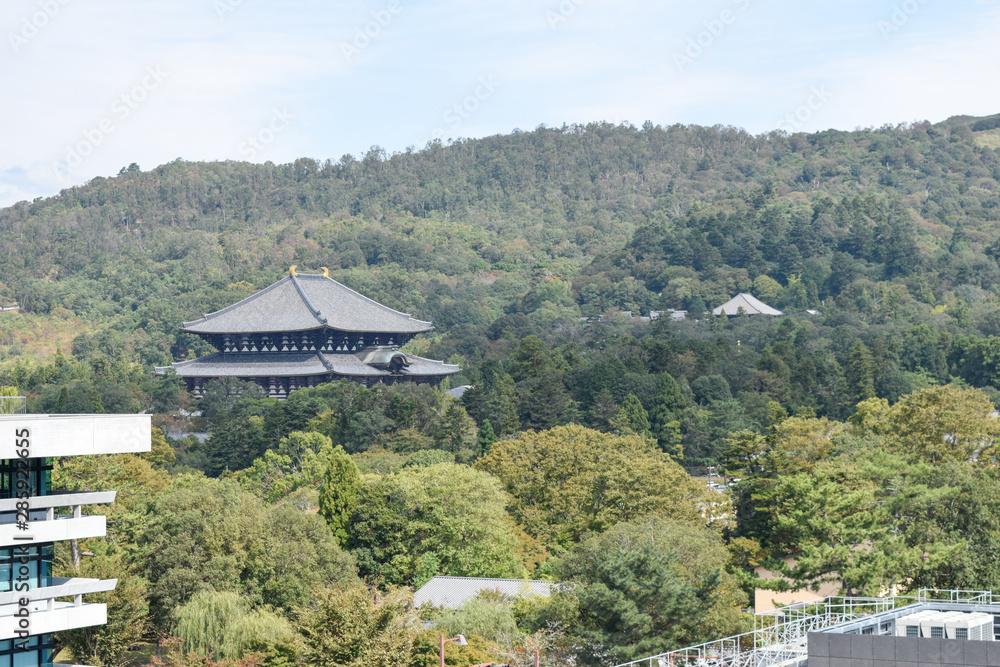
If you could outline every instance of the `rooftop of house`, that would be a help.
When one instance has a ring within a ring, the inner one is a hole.
[[[439,576],[435,576],[414,593],[414,604],[418,606],[427,603],[437,607],[458,608],[484,591],[495,590],[512,597],[520,597],[530,595],[548,597],[552,586],[552,582],[535,580]]]

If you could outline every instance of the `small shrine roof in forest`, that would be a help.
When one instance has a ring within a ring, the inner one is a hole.
[[[713,312],[716,316],[722,314],[729,316],[737,316],[741,307],[747,315],[761,315],[779,316],[783,314],[782,311],[773,308],[757,299],[750,294],[745,293],[741,293],[726,303],[714,309]]]
[[[322,274],[291,274],[238,303],[209,314],[198,320],[183,323],[182,331],[200,334],[241,334],[303,331],[329,327],[340,331],[366,333],[422,333],[433,329],[432,323],[422,321],[378,303]]]

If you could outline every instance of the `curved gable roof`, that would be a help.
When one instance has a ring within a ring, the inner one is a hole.
[[[754,315],[759,314],[775,316],[783,315],[782,311],[775,309],[760,301],[750,294],[744,293],[740,293],[729,301],[713,310],[713,314],[718,315],[723,314],[729,316],[734,316],[739,314],[741,307],[747,315]]]
[[[207,315],[200,319],[183,323],[182,331],[204,334],[238,334],[312,330],[326,327],[349,332],[372,333],[420,333],[432,330],[431,323],[422,321],[378,303],[323,275],[302,274],[286,277],[242,301]]]

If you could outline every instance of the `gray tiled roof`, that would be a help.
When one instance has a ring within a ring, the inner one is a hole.
[[[232,334],[300,331],[329,327],[343,331],[373,333],[419,333],[432,330],[432,325],[380,304],[323,275],[301,274],[294,276],[287,276],[261,291],[233,305],[205,316],[201,319],[184,323],[183,331],[208,334]]]
[[[325,366],[317,353],[277,353],[265,354],[243,353],[217,353],[188,361],[174,363],[169,367],[157,368],[156,372],[161,373],[171,367],[179,377],[274,377],[320,375],[326,374],[331,371]]]
[[[713,312],[715,315],[724,314],[728,316],[734,316],[739,314],[739,309],[742,308],[747,315],[754,315],[759,314],[775,316],[783,315],[782,311],[773,308],[757,299],[750,294],[745,293],[741,293],[726,303],[714,309]]]
[[[236,353],[217,353],[208,356],[188,361],[176,363],[170,367],[156,368],[157,372],[162,373],[172,367],[180,377],[281,377],[335,374],[350,376],[369,376],[388,375],[388,373],[364,364],[354,354],[328,355],[320,353],[284,353],[272,354]]]
[[[418,606],[425,603],[444,608],[459,608],[466,602],[474,598],[481,592],[487,590],[498,590],[506,595],[519,597],[527,595],[549,596],[553,583],[548,581],[509,579],[436,576],[414,593],[414,604]]]
[[[162,375],[171,367],[179,377],[284,377],[334,374],[353,377],[390,376],[389,372],[367,365],[355,354],[308,353],[218,353],[192,360],[176,363],[169,367],[156,367],[155,372]],[[411,364],[402,371],[403,376],[447,375],[458,373],[461,369],[457,366],[412,355],[406,355]]]
[[[401,372],[405,375],[449,375],[457,373],[461,371],[460,366],[424,358],[410,354],[406,354],[410,364]]]

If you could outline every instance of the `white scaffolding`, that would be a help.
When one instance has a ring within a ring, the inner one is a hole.
[[[807,659],[808,651],[807,641],[808,633],[819,631],[876,614],[919,603],[938,602],[950,605],[989,605],[1000,604],[1000,596],[987,591],[920,589],[913,595],[870,597],[831,596],[818,600],[798,603],[754,615],[754,630],[738,635],[676,650],[621,664],[615,667],[797,667]]]

